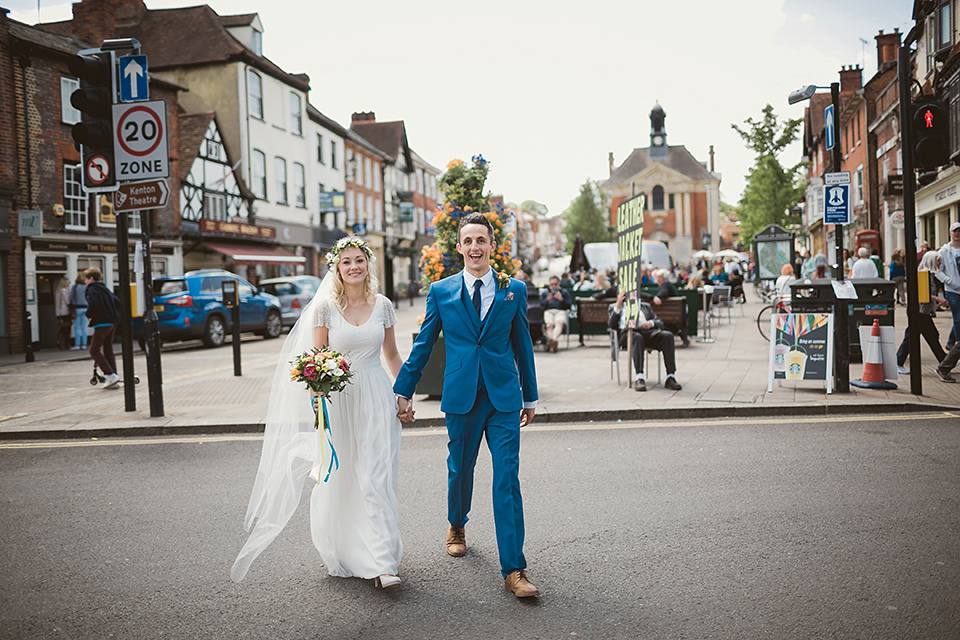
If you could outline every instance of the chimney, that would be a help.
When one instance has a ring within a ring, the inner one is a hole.
[[[75,36],[82,43],[94,47],[98,47],[102,41],[113,37],[115,25],[115,16],[117,12],[117,0],[85,0],[72,5],[73,13],[72,29]]]
[[[115,20],[117,24],[137,24],[143,15],[147,10],[143,0],[117,0],[117,4]]]
[[[608,156],[609,172],[610,176],[612,176],[614,171],[614,156],[613,152],[609,152]]]
[[[714,146],[710,144],[709,149],[709,172],[713,174],[715,165],[714,158],[715,154],[714,153]]]
[[[862,70],[860,65],[852,66],[844,66],[840,72],[840,93],[853,92],[862,88]]]
[[[369,112],[354,112],[351,118],[351,122],[376,122],[375,112],[371,111]]]
[[[875,38],[877,45],[877,58],[878,70],[883,68],[884,64],[891,62],[896,62],[899,48],[901,44],[901,35],[896,27],[893,33],[885,34],[881,29]]]

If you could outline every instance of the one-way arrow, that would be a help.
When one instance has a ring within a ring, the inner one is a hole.
[[[124,67],[124,73],[125,79],[129,78],[130,86],[130,96],[134,99],[139,98],[139,78],[145,73],[143,69],[134,58]]]

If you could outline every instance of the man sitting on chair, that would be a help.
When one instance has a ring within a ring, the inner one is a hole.
[[[683,388],[675,379],[676,366],[674,334],[664,329],[662,321],[658,318],[648,303],[641,302],[637,324],[633,330],[632,349],[632,358],[635,372],[634,389],[639,392],[646,391],[643,369],[644,363],[645,349],[659,350],[662,354],[667,376],[663,386],[667,389],[678,391]],[[622,307],[626,292],[619,292],[613,311],[609,318],[608,326],[619,331],[621,345],[625,344],[627,335],[626,327],[622,325]]]
[[[670,272],[666,269],[656,269],[653,273],[655,281],[659,288],[658,293],[654,295],[641,291],[638,292],[640,299],[648,302],[652,301],[655,306],[662,304],[663,300],[672,297],[676,297],[679,295],[674,285],[669,279]],[[682,341],[683,347],[689,347],[690,342],[686,325],[679,325],[676,328]]]
[[[541,293],[540,298],[544,311],[544,317],[546,344],[546,351],[556,353],[558,349],[558,340],[568,322],[568,313],[572,305],[572,297],[567,290],[560,288],[560,278],[551,275],[548,288]]]

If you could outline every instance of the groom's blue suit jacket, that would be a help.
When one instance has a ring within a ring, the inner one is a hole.
[[[439,334],[443,332],[446,353],[441,410],[450,414],[467,414],[473,406],[481,377],[492,404],[499,411],[519,411],[525,402],[535,402],[538,398],[533,348],[526,317],[527,289],[523,282],[510,278],[508,287],[503,288],[495,280],[496,292],[490,309],[482,324],[469,300],[462,295],[463,275],[459,273],[432,284],[428,291],[425,316],[410,355],[402,367],[394,386],[395,394],[411,399]]]

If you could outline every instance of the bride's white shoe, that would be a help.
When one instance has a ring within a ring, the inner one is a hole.
[[[397,587],[401,585],[401,579],[395,575],[384,574],[375,579],[375,584],[377,588],[388,589]]]

